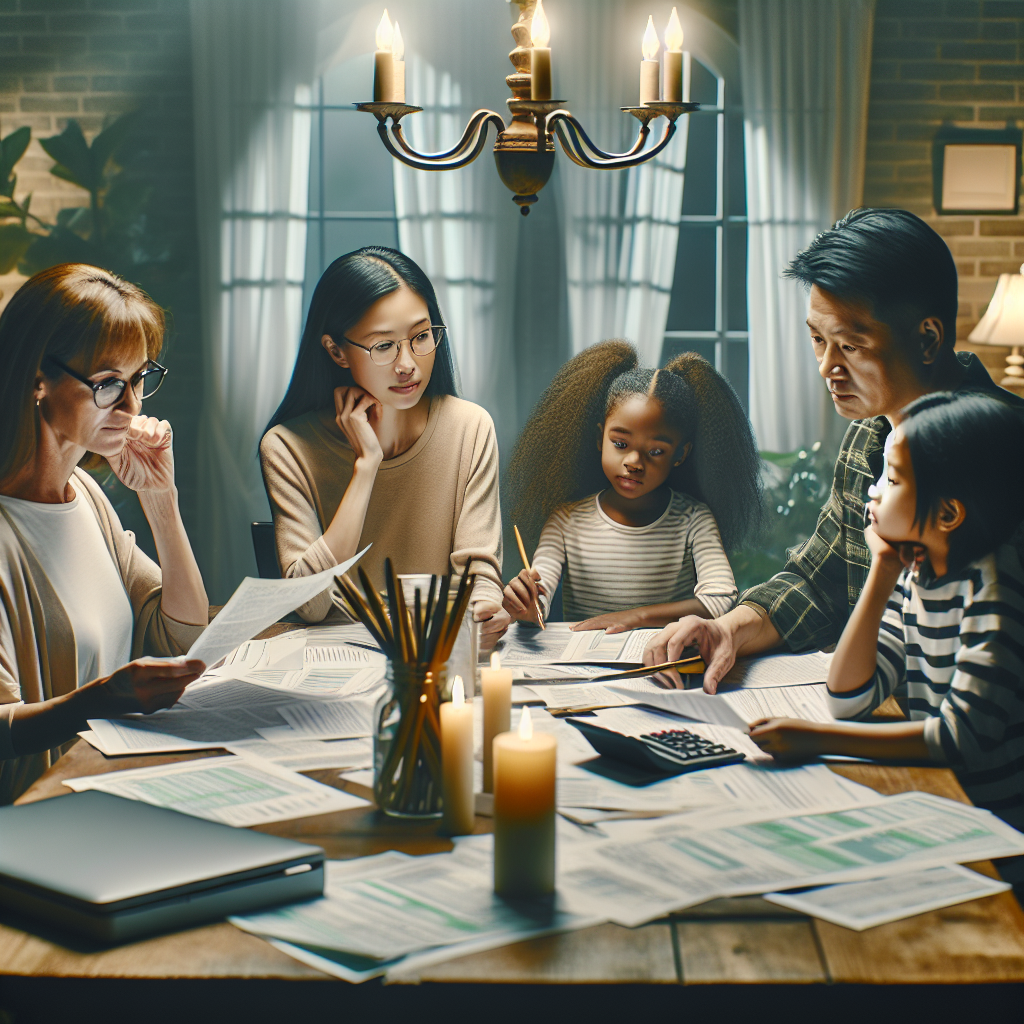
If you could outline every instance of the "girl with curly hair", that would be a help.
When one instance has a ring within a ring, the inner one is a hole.
[[[540,399],[515,448],[507,479],[513,513],[528,545],[537,544],[531,573],[524,569],[504,590],[504,607],[515,620],[535,621],[535,600],[546,615],[550,599],[562,578],[564,617],[579,629],[603,628],[613,633],[639,627],[661,627],[684,615],[721,616],[733,606],[738,591],[726,553],[757,535],[763,524],[760,460],[747,417],[730,385],[705,359],[693,353],[683,353],[661,370],[641,369],[635,348],[615,339],[590,347],[564,365]]]

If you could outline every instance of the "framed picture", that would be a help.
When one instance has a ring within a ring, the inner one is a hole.
[[[993,214],[1016,215],[1018,211],[1021,170],[1021,132],[1013,129],[997,130],[943,128],[936,136],[933,146],[933,201],[938,214]]]

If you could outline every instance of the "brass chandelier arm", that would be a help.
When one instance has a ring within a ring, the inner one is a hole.
[[[593,145],[575,118],[563,111],[555,111],[547,120],[546,128],[552,128],[566,154],[575,164],[592,169],[623,169],[641,165],[656,156],[666,148],[676,131],[675,120],[668,120],[660,140],[650,149],[642,149],[649,133],[648,125],[643,124],[636,144],[624,154],[607,154]],[[594,156],[587,152],[587,148],[597,152]]]
[[[505,123],[500,115],[487,109],[479,109],[472,115],[460,141],[448,151],[433,153],[419,153],[410,146],[405,139],[399,123],[393,123],[393,133],[395,140],[404,153],[415,160],[424,161],[443,161],[460,157],[467,149],[479,145],[481,137],[486,137],[486,127],[488,123],[494,124],[499,133],[505,129]]]

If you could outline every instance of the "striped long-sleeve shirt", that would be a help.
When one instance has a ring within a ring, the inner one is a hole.
[[[564,570],[563,591],[564,618],[568,621],[576,621],[607,613],[650,605],[698,598],[715,618],[733,608],[738,589],[714,517],[707,506],[682,493],[672,491],[669,506],[659,519],[645,527],[631,527],[614,522],[603,510],[596,494],[555,511],[544,526],[533,562],[548,595],[554,594]]]
[[[1017,828],[1024,831],[1024,574],[1016,544],[1005,544],[996,551],[968,565],[963,571],[937,579],[916,579],[904,570],[888,603],[879,631],[876,673],[862,688],[842,694],[829,694],[830,707],[836,718],[863,718],[905,682],[911,720],[925,720],[924,737],[933,759],[950,764],[973,803],[989,809]]]

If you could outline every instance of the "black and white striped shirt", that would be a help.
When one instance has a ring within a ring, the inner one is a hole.
[[[630,527],[615,522],[604,512],[596,494],[555,511],[544,526],[533,562],[548,595],[554,594],[564,569],[563,594],[564,619],[574,621],[637,607],[698,598],[714,618],[732,609],[738,590],[721,540],[716,522],[709,508],[683,493],[671,491],[671,501],[662,517],[645,527]]]
[[[925,720],[924,737],[933,758],[953,767],[970,799],[1024,832],[1024,573],[1016,546],[1008,544],[969,565],[961,572],[938,579],[914,579],[908,570],[902,573],[886,609],[879,631],[877,669],[871,680],[859,689],[843,694],[829,693],[829,705],[836,718],[864,718],[900,685],[906,685],[911,720]]]

